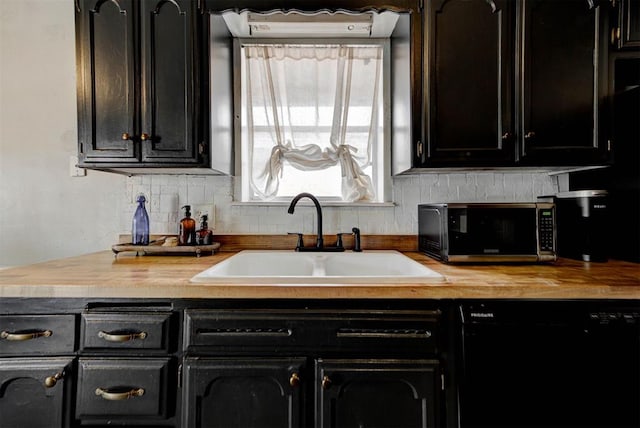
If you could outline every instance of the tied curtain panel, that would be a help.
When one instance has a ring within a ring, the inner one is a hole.
[[[247,138],[252,190],[259,199],[267,200],[278,196],[280,181],[283,177],[285,164],[302,171],[324,170],[339,165],[341,173],[341,192],[343,201],[372,201],[376,198],[371,176],[364,172],[372,170],[372,152],[381,137],[382,116],[379,98],[382,62],[382,47],[377,45],[265,45],[245,45],[244,53],[246,80],[246,127],[244,131]]]

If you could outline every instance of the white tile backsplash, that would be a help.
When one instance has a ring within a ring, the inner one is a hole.
[[[557,191],[556,181],[546,173],[516,172],[503,172],[432,173],[392,177],[392,185],[394,206],[323,207],[324,232],[330,234],[350,231],[353,226],[359,227],[363,234],[417,234],[417,205],[421,203],[438,202],[501,202],[505,201],[532,202],[540,195],[552,194]],[[144,193],[148,198],[147,208],[150,219],[151,234],[177,234],[179,221],[182,217],[182,205],[214,205],[215,213],[208,224],[217,233],[281,234],[289,232],[315,233],[316,226],[315,211],[312,207],[298,207],[294,215],[287,214],[287,206],[262,206],[233,204],[235,178],[222,176],[150,175],[129,177],[126,182],[120,222],[123,233],[129,233],[137,194]]]

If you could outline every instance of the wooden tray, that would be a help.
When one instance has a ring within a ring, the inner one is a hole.
[[[135,252],[139,255],[167,255],[190,254],[194,254],[199,258],[203,253],[214,254],[220,247],[220,243],[215,242],[209,245],[179,246],[146,245],[121,244],[113,245],[112,250],[117,258],[118,253],[123,252]]]

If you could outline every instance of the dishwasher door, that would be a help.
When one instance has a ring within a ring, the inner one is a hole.
[[[640,427],[640,305],[636,302],[627,302],[623,305],[582,302],[568,302],[514,301],[502,302],[471,303],[459,306],[460,326],[462,330],[460,347],[458,404],[459,424],[460,428],[495,427],[623,427]]]

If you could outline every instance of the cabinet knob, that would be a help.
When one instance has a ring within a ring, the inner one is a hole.
[[[25,341],[35,339],[41,337],[50,337],[54,333],[50,330],[45,330],[43,331],[39,331],[27,333],[12,333],[5,331],[0,332],[0,339],[4,339],[10,341]]]
[[[509,132],[505,132],[502,136],[502,140],[505,141],[511,140],[513,135]]]
[[[103,331],[99,331],[97,336],[109,342],[125,342],[138,339],[143,341],[147,336],[147,332],[142,332],[126,334],[116,334],[108,333]]]
[[[530,131],[525,134],[524,138],[527,140],[534,138],[535,138],[536,135],[534,131]]]
[[[331,379],[327,376],[324,376],[322,380],[321,385],[324,390],[327,390],[331,387],[332,383]]]
[[[291,374],[289,381],[290,386],[295,388],[299,386],[301,380],[299,376],[299,374],[294,372],[294,373]]]
[[[55,375],[47,377],[44,382],[44,384],[47,388],[51,388],[55,386],[56,385],[58,380],[62,378],[64,374],[60,372],[59,372],[55,374]]]
[[[123,133],[121,137],[123,141],[124,140],[130,140],[131,138],[129,133],[125,132],[126,133]]]
[[[140,138],[141,138],[142,141],[146,141],[150,139],[150,135],[146,133],[142,133]]]
[[[113,392],[106,389],[100,388],[95,389],[95,395],[99,396],[106,400],[113,401],[118,401],[125,400],[130,398],[143,396],[146,391],[142,388],[132,388],[131,390],[122,392]]]

